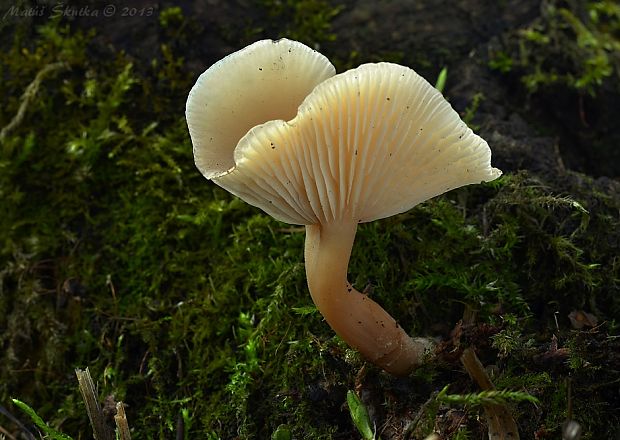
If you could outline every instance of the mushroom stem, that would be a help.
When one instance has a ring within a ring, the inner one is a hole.
[[[423,362],[425,354],[431,345],[428,340],[411,338],[382,307],[367,296],[353,288],[347,280],[348,265],[357,227],[355,221],[322,225],[306,225],[305,262],[309,289],[315,304],[333,330],[348,344],[356,349],[371,362],[392,374],[401,376],[405,375]]]

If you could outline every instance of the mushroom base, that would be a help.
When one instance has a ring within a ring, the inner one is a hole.
[[[305,262],[309,289],[315,304],[333,330],[348,344],[356,349],[371,362],[392,374],[401,376],[407,374],[423,362],[425,355],[433,347],[430,341],[420,338],[411,338],[383,308],[366,295],[354,289],[347,279],[348,265],[357,227],[357,223],[341,223],[337,224],[317,225],[306,226]]]

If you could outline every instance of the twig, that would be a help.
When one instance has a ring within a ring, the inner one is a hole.
[[[493,404],[483,405],[488,425],[489,440],[519,440],[519,434],[516,422],[505,405]],[[471,348],[466,348],[462,354],[461,361],[470,376],[482,389],[486,391],[496,389],[484,369],[482,364],[475,353]]]
[[[406,425],[403,431],[403,439],[410,439],[414,432],[414,431],[429,407],[435,404],[438,392],[433,392],[429,398],[420,408],[413,420]]]
[[[2,414],[9,418],[12,422],[16,424],[20,430],[22,435],[28,440],[36,440],[35,436],[28,430],[24,424],[5,408],[0,405],[0,414]],[[3,434],[8,435],[11,440],[16,438],[4,430],[4,429],[1,425],[0,430]]]
[[[95,386],[88,368],[85,370],[76,369],[76,375],[79,383],[79,387],[83,398],[90,421],[93,429],[93,435],[95,440],[115,440],[115,435],[112,429],[106,424],[101,407],[97,398]]]
[[[39,87],[44,77],[55,71],[68,69],[69,65],[64,62],[55,62],[47,65],[40,70],[34,79],[26,88],[21,98],[21,103],[16,114],[7,125],[0,130],[0,142],[3,142],[7,135],[18,126],[20,125],[24,118],[27,109],[37,94]]]
[[[117,413],[114,417],[115,422],[117,427],[117,431],[119,435],[120,440],[130,440],[131,438],[128,423],[125,411],[123,402],[118,402],[116,406]]]
[[[15,437],[6,429],[0,425],[0,440],[4,440],[7,439],[12,440],[16,440],[16,437]]]
[[[184,440],[185,436],[185,425],[182,413],[177,416],[176,438],[176,440]]]

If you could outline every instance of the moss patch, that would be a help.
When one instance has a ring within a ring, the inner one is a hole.
[[[456,190],[401,215],[359,227],[348,276],[360,291],[369,285],[371,293],[410,333],[442,338],[448,347],[439,360],[406,379],[394,379],[372,368],[336,337],[315,309],[307,291],[303,261],[304,230],[279,223],[203,179],[195,168],[182,109],[194,76],[184,57],[190,42],[185,32],[198,26],[180,10],[167,8],[158,22],[165,39],[152,62],[144,63],[124,52],[107,52],[95,43],[96,31],[78,31],[52,19],[36,30],[19,27],[2,63],[0,126],[5,128],[19,111],[23,92],[44,68],[58,62],[66,66],[43,76],[19,123],[10,129],[0,147],[0,402],[14,414],[10,396],[31,404],[48,424],[78,438],[91,435],[73,374],[73,368],[89,366],[102,394],[126,402],[129,421],[137,438],[170,438],[180,432],[184,438],[268,438],[275,432],[295,438],[354,438],[358,435],[345,403],[348,390],[357,388],[383,438],[397,438],[416,420],[415,434],[428,435],[434,428],[459,439],[484,431],[475,408],[456,412],[434,398],[448,384],[452,393],[473,393],[477,391],[458,363],[458,354],[466,345],[476,348],[483,362],[498,368],[494,380],[499,388],[526,392],[540,398],[539,408],[522,402],[513,406],[523,438],[557,438],[566,416],[580,422],[587,438],[610,438],[618,428],[618,375],[614,367],[620,311],[618,193],[615,183],[570,172],[550,177],[524,171],[506,175],[494,183]],[[305,42],[326,42],[334,38],[328,24],[341,9],[325,2],[304,2],[305,6],[322,10],[315,21],[295,28],[302,15],[299,4],[263,2],[277,20],[285,20],[283,35],[297,30]],[[596,315],[599,326],[572,329],[567,314],[579,309]],[[469,326],[458,325],[463,316],[476,316]],[[449,425],[461,417],[463,424]]]

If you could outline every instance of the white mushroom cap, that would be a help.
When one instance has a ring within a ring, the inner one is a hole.
[[[396,64],[381,63],[364,65],[324,80],[304,100],[295,117],[289,120],[272,120],[253,127],[238,142],[226,165],[229,172],[213,179],[219,185],[279,220],[294,224],[322,224],[344,220],[366,222],[404,212],[421,202],[460,186],[494,180],[501,175],[501,171],[491,167],[491,152],[486,142],[471,131],[440,93],[411,69]],[[195,130],[191,136],[200,159],[208,154],[201,152],[206,144],[204,140],[195,138]],[[246,110],[263,107],[253,99],[246,101]],[[210,105],[218,109],[228,101],[213,100]],[[202,171],[208,177],[214,174]]]
[[[290,119],[294,117],[301,102],[318,84],[335,74],[335,68],[323,55],[296,41],[282,39],[277,41],[267,40],[259,41],[220,60],[201,75],[190,92],[186,106],[186,116],[190,134],[193,143],[195,162],[200,171],[209,179],[225,174],[234,167],[233,151],[238,142],[252,127],[274,119]]]

